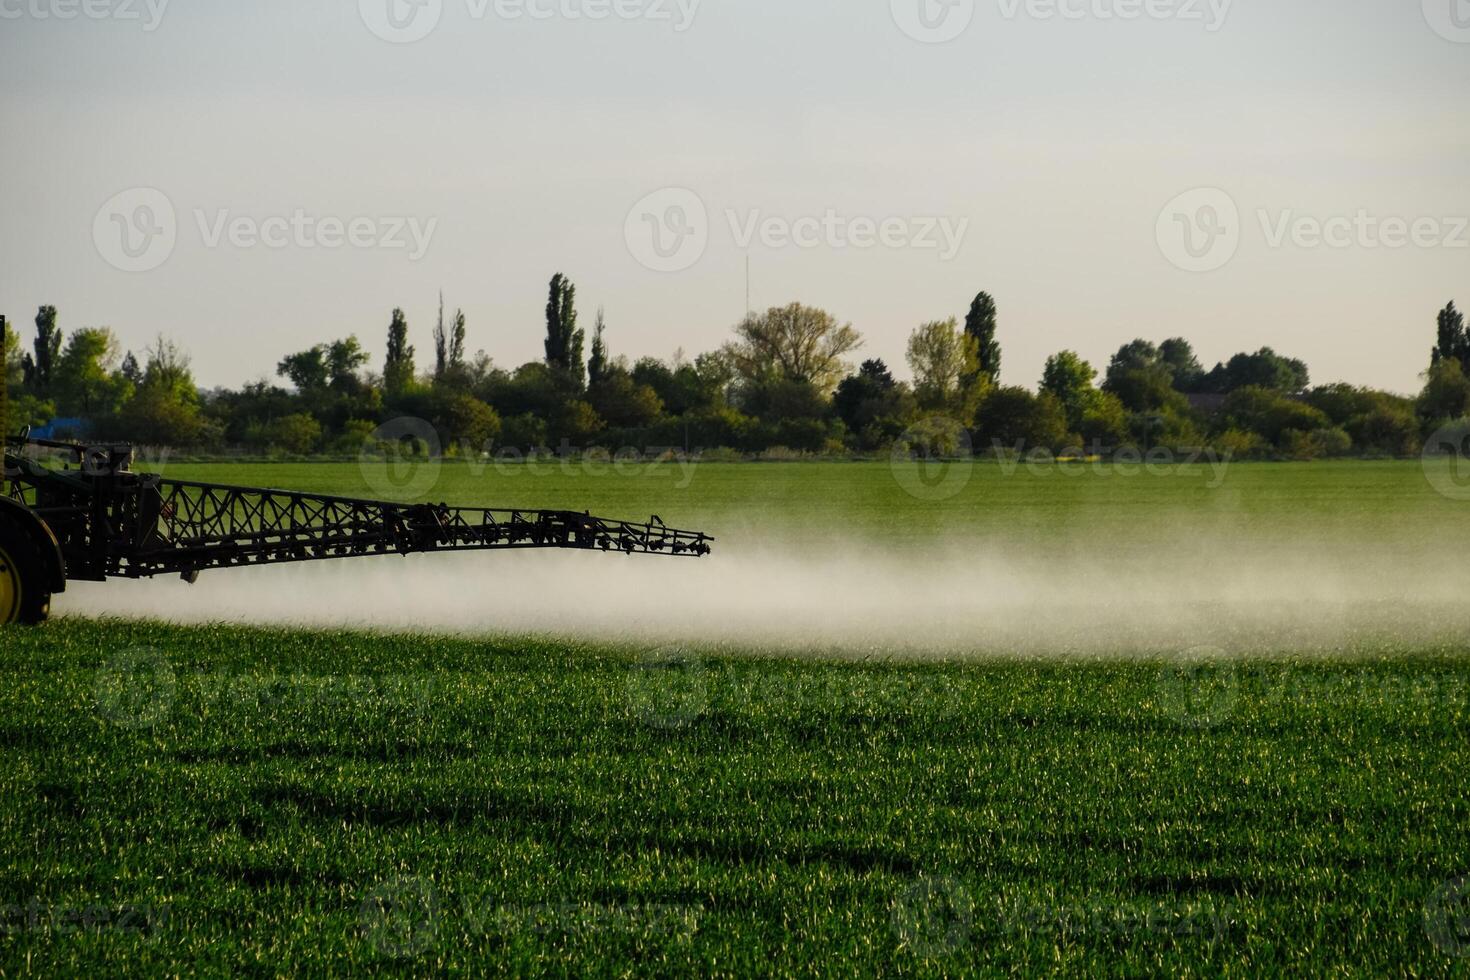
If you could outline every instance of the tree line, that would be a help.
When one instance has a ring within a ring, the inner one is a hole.
[[[599,308],[587,337],[573,281],[559,273],[550,280],[544,326],[544,358],[512,369],[501,368],[483,351],[468,355],[466,316],[439,303],[432,353],[420,362],[403,309],[390,314],[382,370],[376,370],[355,334],[283,356],[275,380],[200,392],[183,349],[162,336],[139,356],[123,351],[108,328],[80,328],[63,337],[55,306],[39,309],[29,351],[12,329],[3,352],[9,427],[77,418],[80,438],[113,439],[202,451],[241,451],[265,455],[358,454],[382,422],[407,415],[430,421],[448,453],[514,450],[521,452],[680,448],[747,454],[868,455],[895,451],[934,454],[989,450],[1106,453],[1126,448],[1214,449],[1237,458],[1314,458],[1348,455],[1410,456],[1441,425],[1470,415],[1470,332],[1453,301],[1442,312],[1422,391],[1414,398],[1347,384],[1312,385],[1307,365],[1268,348],[1238,354],[1206,370],[1186,339],[1134,340],[1121,346],[1101,371],[1070,349],[1051,356],[1035,389],[1005,383],[995,298],[981,291],[964,314],[919,325],[909,337],[906,357],[913,380],[902,380],[879,358],[851,364],[864,342],[857,330],[823,310],[796,303],[747,316],[723,347],[693,356],[629,358],[614,351],[614,332]]]

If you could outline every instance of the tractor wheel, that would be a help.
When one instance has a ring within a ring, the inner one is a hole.
[[[12,624],[35,625],[45,621],[50,613],[51,593],[47,588],[41,558],[29,537],[10,522],[0,519],[0,625]]]

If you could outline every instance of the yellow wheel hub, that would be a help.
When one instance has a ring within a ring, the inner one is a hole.
[[[0,548],[0,624],[10,624],[18,621],[22,602],[22,586],[19,569],[8,553]]]

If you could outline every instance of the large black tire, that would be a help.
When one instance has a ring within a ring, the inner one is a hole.
[[[31,538],[10,520],[0,517],[0,625],[37,625],[46,621],[49,616],[52,595],[47,585],[44,563]]]

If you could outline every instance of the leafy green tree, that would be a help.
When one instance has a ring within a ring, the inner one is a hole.
[[[1040,392],[1052,394],[1061,405],[1065,413],[1070,431],[1077,432],[1081,429],[1084,416],[1094,403],[1098,393],[1093,384],[1097,371],[1075,352],[1068,350],[1051,356],[1046,363],[1040,387]]]
[[[998,387],[987,391],[980,404],[976,424],[976,450],[1027,451],[1038,449],[1050,450],[1059,448],[1068,438],[1067,420],[1061,403],[1050,393],[1036,395],[1021,387]]]
[[[606,326],[604,309],[599,307],[596,317],[590,355],[588,361],[587,368],[589,385],[597,385],[602,379],[608,368],[608,355],[604,337]]]
[[[558,412],[553,424],[553,435],[560,440],[564,440],[576,449],[584,448],[590,445],[595,436],[605,428],[605,423],[592,406],[585,401],[579,399],[566,402]]]
[[[449,365],[449,332],[445,321],[444,298],[441,290],[439,297],[438,317],[434,331],[435,365],[433,378],[437,382],[442,381]]]
[[[362,380],[359,373],[368,362],[369,356],[362,348],[359,340],[354,334],[345,339],[334,341],[327,347],[325,358],[328,381],[331,388],[343,394],[356,394],[362,389]]]
[[[436,396],[433,423],[447,446],[476,454],[489,449],[502,432],[502,420],[495,410],[478,399],[464,393],[450,392]]]
[[[737,339],[724,350],[744,383],[757,384],[773,380],[810,385],[824,396],[831,392],[844,375],[844,357],[862,346],[861,336],[849,325],[840,324],[830,313],[795,303],[783,307],[774,307],[763,313],[750,315],[736,329]]]
[[[647,384],[641,384],[625,370],[614,367],[608,369],[589,389],[588,401],[599,416],[614,428],[642,428],[653,424],[663,412],[664,406],[656,391]]]
[[[133,384],[115,369],[119,346],[111,331],[105,328],[83,328],[72,333],[53,368],[52,388],[61,414],[81,417],[96,421],[111,417],[132,393]]]
[[[545,420],[553,418],[564,403],[576,394],[569,389],[566,378],[541,362],[531,362],[521,366],[510,376],[501,376],[483,392],[486,399],[506,421],[529,413]]]
[[[135,388],[143,381],[143,371],[136,357],[132,351],[128,351],[125,356],[119,369],[119,374]]]
[[[833,399],[834,409],[852,436],[857,448],[870,451],[885,448],[903,433],[909,421],[916,413],[916,402],[905,386],[895,380],[883,360],[870,360],[863,363],[858,372],[844,379],[838,386]]]
[[[464,347],[466,336],[466,317],[462,310],[457,310],[452,321],[446,324],[443,294],[441,290],[439,304],[438,317],[434,333],[435,353],[434,381],[440,384],[450,377],[461,374],[464,366]]]
[[[1095,390],[1075,428],[1076,433],[1082,438],[1085,448],[1117,448],[1127,443],[1129,435],[1129,421],[1128,414],[1120,399],[1111,393]]]
[[[1222,415],[1230,427],[1253,432],[1280,448],[1285,446],[1284,434],[1292,430],[1307,433],[1334,428],[1330,418],[1321,410],[1273,389],[1249,385],[1232,392],[1227,398]]]
[[[414,349],[408,342],[408,325],[403,309],[394,309],[388,334],[386,359],[383,378],[385,394],[389,399],[400,398],[412,388],[415,374]]]
[[[17,366],[19,367],[18,343],[7,321],[0,320],[0,444],[5,436],[10,435],[9,389],[13,383],[11,366],[13,355]]]
[[[575,306],[575,285],[561,273],[557,273],[550,282],[550,292],[546,312],[546,332],[545,347],[546,365],[563,373],[573,381],[578,391],[586,386],[586,370],[583,356],[584,332],[577,327],[577,314]]]
[[[924,409],[950,412],[959,418],[973,414],[974,400],[966,411],[960,404],[965,388],[972,387],[981,375],[978,367],[976,339],[960,330],[958,322],[954,318],[922,324],[909,338],[906,358],[914,375],[914,389],[919,403]]]
[[[1001,366],[1001,349],[997,339],[997,305],[989,293],[981,291],[974,299],[965,320],[965,333],[974,340],[976,361],[979,374],[987,385],[999,384]]]
[[[1158,350],[1158,362],[1169,369],[1173,386],[1181,392],[1192,393],[1199,390],[1204,378],[1205,373],[1189,341],[1182,338],[1170,338],[1160,344]]]
[[[1255,387],[1292,394],[1304,392],[1310,384],[1309,370],[1303,361],[1281,357],[1267,346],[1254,353],[1243,353],[1233,356],[1228,363],[1216,366],[1202,382],[1204,390],[1226,394],[1245,387]]]
[[[305,351],[289,355],[278,364],[277,374],[288,379],[303,394],[319,392],[327,387],[329,379],[329,370],[327,362],[327,348],[323,345],[319,344]]]
[[[25,358],[23,362],[26,384],[38,395],[48,395],[52,384],[55,364],[61,352],[62,333],[57,326],[57,308],[50,305],[39,307],[35,320],[37,334],[34,343],[34,356]]]
[[[465,362],[465,346],[467,334],[467,321],[463,310],[457,309],[454,318],[449,347],[448,366],[451,371],[464,366]]]
[[[119,412],[118,424],[126,439],[143,445],[194,446],[203,443],[209,430],[200,409],[198,392],[192,376],[189,358],[178,345],[160,336],[154,345],[148,349],[142,384]]]
[[[505,419],[503,424],[501,442],[505,447],[527,452],[545,448],[549,440],[547,421],[533,414],[527,413]]]
[[[315,417],[307,413],[295,413],[277,419],[266,425],[259,438],[260,442],[295,455],[306,455],[320,445],[324,429]]]
[[[1467,331],[1463,314],[1456,307],[1452,300],[1439,314],[1437,323],[1438,329],[1437,343],[1432,353],[1432,365],[1437,365],[1443,360],[1452,359],[1457,360],[1466,371],[1470,373],[1470,331]]]
[[[1445,422],[1470,417],[1470,381],[1459,359],[1447,357],[1432,366],[1426,376],[1426,383],[1418,401],[1419,414],[1425,421],[1427,431]]]

